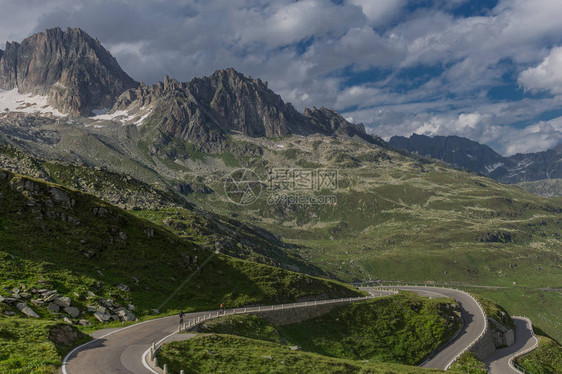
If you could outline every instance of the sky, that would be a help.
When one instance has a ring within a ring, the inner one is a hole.
[[[300,110],[314,106],[335,109],[351,121],[365,124],[368,131],[387,139],[394,135],[458,135],[489,145],[503,155],[541,151],[552,148],[562,141],[562,5],[558,0],[192,0],[0,0],[0,41],[19,41],[32,34],[53,27],[80,27],[99,40],[117,59],[125,71],[135,79],[149,83],[161,80],[167,74],[183,81],[212,74],[217,69],[232,67],[242,73],[268,81],[269,87]]]

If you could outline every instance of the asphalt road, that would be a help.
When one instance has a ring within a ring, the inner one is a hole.
[[[459,304],[461,308],[461,315],[463,322],[463,326],[460,332],[444,347],[426,361],[421,366],[426,368],[447,369],[454,359],[477,339],[485,328],[486,324],[486,319],[477,302],[464,292],[452,289],[433,287],[393,287],[386,287],[389,288],[410,291],[425,297],[449,297],[455,299]]]
[[[519,374],[520,372],[510,365],[510,359],[519,353],[531,348],[538,342],[532,330],[532,326],[530,320],[520,317],[513,317],[515,324],[515,341],[511,346],[497,350],[493,355],[484,360],[484,362],[489,368],[489,373],[494,374]]]
[[[74,350],[63,360],[62,374],[109,374],[113,373],[126,374],[150,374],[154,373],[143,365],[142,358],[144,352],[150,347],[153,342],[157,342],[173,333],[178,328],[179,320],[177,316],[171,316],[143,322],[120,329],[99,330],[92,334],[96,339]],[[184,323],[210,313],[216,313],[216,311],[189,313],[184,316]],[[234,311],[241,313],[245,310],[249,312],[258,311],[257,307],[251,308],[240,308],[226,311],[228,315]],[[307,303],[285,304],[286,307],[311,305],[312,301]],[[388,292],[378,292],[373,296],[386,296]],[[260,307],[263,312],[274,306]]]

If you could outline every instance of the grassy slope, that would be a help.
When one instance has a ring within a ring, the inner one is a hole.
[[[313,275],[328,276],[325,272],[302,258],[280,239],[266,231],[228,217],[215,215],[198,210],[182,208],[169,208],[156,211],[150,210],[137,210],[130,213],[162,226],[179,236],[195,242],[201,246],[220,249],[221,252],[235,257],[253,261]]]
[[[510,315],[518,315],[530,317],[537,333],[546,334],[559,341],[562,341],[562,313],[560,312],[562,307],[562,293],[554,291],[542,291],[537,289],[521,287],[512,287],[514,288],[502,289],[464,288],[468,291],[479,294],[501,305],[505,308]]]
[[[185,238],[201,246],[220,249],[222,253],[244,259],[314,275],[327,276],[325,272],[300,258],[297,254],[285,251],[287,246],[280,240],[269,233],[227,217],[214,215],[196,208],[185,200],[184,196],[166,188],[160,183],[147,184],[130,176],[109,171],[105,168],[93,167],[66,162],[48,161],[30,155],[17,148],[7,145],[0,144],[0,168],[5,168],[13,172],[55,183],[83,192],[89,193],[111,204],[127,209],[133,214],[163,226],[177,235]],[[163,224],[163,219],[168,219],[168,224]]]
[[[473,374],[488,374],[487,366],[476,358],[471,352],[467,352],[462,355],[450,368],[451,371],[456,371],[460,373]]]
[[[539,344],[538,348],[526,355],[516,360],[516,364],[517,364],[530,372],[534,374],[555,374],[562,373],[562,346],[550,339],[545,337],[539,337]]]
[[[238,335],[248,338],[268,341],[280,344],[297,345],[305,351],[331,357],[359,361],[388,362],[413,365],[419,363],[428,355],[451,337],[461,324],[454,305],[450,299],[435,299],[431,300],[407,293],[403,293],[399,295],[375,299],[365,302],[342,305],[319,317],[291,325],[274,327],[259,317],[250,315],[227,317],[205,323],[200,330],[204,332]]]
[[[357,294],[347,286],[270,267],[219,255],[215,255],[152,224],[102,202],[91,196],[58,187],[76,201],[74,207],[57,204],[50,208],[48,203],[51,185],[16,175],[9,181],[0,180],[2,210],[0,216],[1,268],[0,279],[6,290],[23,282],[29,287],[38,285],[39,278],[47,278],[60,293],[77,292],[84,301],[87,289],[98,295],[135,303],[141,316],[157,306],[185,279],[193,276],[192,281],[178,293],[163,310],[215,308],[222,300],[232,306],[247,303],[275,303],[312,295],[335,296]],[[29,180],[39,190],[15,192],[9,185],[22,184]],[[104,207],[108,212],[106,217],[92,214],[93,208]],[[80,224],[64,221],[60,218],[60,214],[79,220]],[[122,283],[129,285],[131,292],[120,291],[115,286]],[[198,273],[197,269],[209,255],[211,259]],[[146,235],[147,228],[153,230],[153,236]],[[29,201],[35,201],[34,206],[29,206]],[[199,262],[193,263],[196,255]]]
[[[281,335],[306,350],[336,357],[359,360],[365,359],[414,365],[419,363],[434,350],[449,339],[460,325],[460,321],[451,307],[452,300],[444,299],[427,300],[414,295],[401,294],[396,296],[376,299],[365,303],[356,303],[338,308],[322,316],[298,324],[280,327]]]
[[[61,359],[72,347],[87,342],[90,338],[67,324],[61,324],[53,321],[37,320],[30,320],[15,318],[9,318],[0,315],[0,372],[14,374],[49,374],[57,372],[57,368],[61,366]]]
[[[332,358],[313,353],[292,351],[288,347],[279,344],[235,336],[227,335],[213,335],[205,335],[181,342],[175,342],[165,345],[158,355],[159,363],[167,362],[170,372],[179,372],[182,368],[187,373],[210,373],[214,372],[255,374],[260,373],[295,373],[318,374],[330,373],[353,374],[404,374],[433,373],[442,372],[438,370],[431,370],[395,364],[380,364]]]

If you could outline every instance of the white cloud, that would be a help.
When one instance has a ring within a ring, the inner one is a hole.
[[[543,90],[547,90],[555,94],[562,94],[562,47],[558,47],[551,50],[550,54],[536,67],[532,67],[522,72],[519,78],[519,83],[529,90],[534,92]]]
[[[505,148],[505,155],[511,155],[517,153],[530,153],[549,149],[562,142],[562,126],[560,125],[562,117],[554,120],[545,122],[543,121],[526,127],[520,130],[510,128],[506,128],[504,131],[509,138],[509,142]]]
[[[400,13],[403,7],[407,4],[407,0],[384,0],[380,1],[366,0],[349,0],[349,3],[357,6],[361,8],[363,12],[369,20],[369,24],[372,26],[379,26],[388,24],[396,18]]]

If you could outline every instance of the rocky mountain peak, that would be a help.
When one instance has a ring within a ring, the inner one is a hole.
[[[137,86],[136,82],[123,71],[115,59],[101,44],[97,39],[90,36],[84,31],[78,28],[68,28],[64,31],[58,27],[30,36],[20,43],[8,42],[5,51],[0,57],[0,89],[11,90],[17,88],[20,93],[30,93],[48,96],[48,103],[63,113],[75,115],[89,115],[93,109],[113,106],[115,98],[125,90]]]
[[[320,128],[322,132],[328,135],[338,134],[350,137],[356,136],[371,143],[384,144],[384,141],[379,137],[373,135],[367,134],[363,124],[355,124],[348,121],[344,118],[336,111],[323,107],[319,108],[313,107],[312,109],[308,108],[304,108],[304,116],[316,127]]]
[[[305,128],[300,115],[291,104],[284,103],[282,98],[269,89],[267,84],[260,79],[245,76],[231,68],[219,70],[210,76],[199,79],[193,79],[189,84],[189,90],[198,101],[209,109],[212,115],[221,127],[229,131],[238,131],[250,136],[276,137],[299,132]]]

